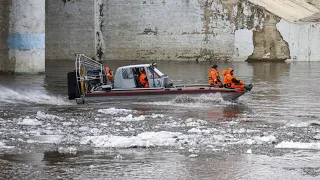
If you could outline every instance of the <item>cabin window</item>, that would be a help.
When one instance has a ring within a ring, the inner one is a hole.
[[[129,68],[125,69],[122,70],[122,75],[123,79],[133,79],[133,73],[131,69]]]

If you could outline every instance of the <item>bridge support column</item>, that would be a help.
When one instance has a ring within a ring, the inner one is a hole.
[[[43,73],[45,70],[45,0],[12,0],[10,9],[9,26],[9,31],[7,43],[8,49],[8,60],[7,71],[12,72],[16,74],[26,74],[24,73],[32,74]]]

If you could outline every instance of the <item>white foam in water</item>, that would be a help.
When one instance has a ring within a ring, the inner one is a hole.
[[[316,150],[320,150],[320,143],[306,143],[294,142],[284,141],[275,146],[275,148],[290,149],[305,149]]]
[[[127,114],[133,112],[133,110],[123,109],[117,109],[113,107],[114,108],[103,109],[99,109],[98,112],[105,114],[111,115],[122,114]]]
[[[147,147],[168,146],[172,146],[176,144],[177,137],[183,134],[178,132],[172,132],[162,131],[160,132],[146,132],[139,134],[136,136],[127,137],[125,136],[116,136],[112,135],[96,136],[88,136],[81,139],[80,142],[82,144],[88,144],[94,147],[99,147],[118,148],[139,147]]]
[[[180,95],[169,101],[151,102],[146,103],[148,104],[164,106],[168,106],[169,105],[174,106],[193,107],[203,107],[203,103],[210,103],[214,102],[215,104],[226,105],[233,104],[233,102],[228,101],[224,101],[220,93],[213,93],[209,94],[203,94],[195,96],[185,95]],[[213,105],[211,104],[210,104],[211,106]]]
[[[37,120],[38,119],[31,119],[28,115],[27,117],[23,119],[19,118],[18,126],[19,125],[26,125],[31,126],[42,125],[42,122]]]
[[[127,115],[129,116],[123,117],[115,117],[114,119],[117,121],[127,122],[132,121],[140,121],[145,120],[145,116],[142,115],[138,117],[133,117],[133,115],[131,114]]]
[[[13,104],[22,104],[20,103],[26,104],[33,103],[40,104],[59,105],[68,105],[73,104],[65,100],[67,99],[62,97],[56,96],[51,96],[46,93],[47,92],[36,90],[15,90],[1,86],[0,87],[0,102],[8,103]]]

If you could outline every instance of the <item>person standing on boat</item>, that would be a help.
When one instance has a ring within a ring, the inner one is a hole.
[[[145,68],[143,68],[140,73],[139,79],[141,84],[144,88],[149,88],[149,85],[146,73],[144,69]]]
[[[236,78],[233,73],[234,70],[232,68],[228,68],[228,69],[225,76],[224,77],[224,82],[225,88],[232,88],[230,89],[241,88],[241,89],[245,88],[245,86],[244,82]]]
[[[218,65],[214,64],[210,69],[208,73],[208,78],[209,84],[213,86],[222,88],[223,86],[221,81],[220,78],[218,71]]]

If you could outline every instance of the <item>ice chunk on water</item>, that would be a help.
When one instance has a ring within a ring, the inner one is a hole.
[[[80,142],[82,144],[89,144],[94,147],[113,147],[117,148],[138,147],[146,147],[167,146],[171,146],[175,144],[178,137],[179,136],[183,134],[179,132],[172,132],[162,131],[160,132],[146,132],[139,134],[136,136],[126,137],[128,136],[116,136],[112,135],[96,136],[88,136],[81,139]]]
[[[45,143],[54,144],[58,144],[62,141],[63,137],[62,135],[38,135],[40,136],[36,136],[31,139],[27,140],[27,143]]]
[[[131,114],[127,115],[129,116],[123,117],[119,117],[113,118],[117,121],[123,121],[121,122],[133,121],[140,121],[145,120],[145,116],[143,115],[142,115],[138,117],[133,117],[133,115]]]
[[[27,117],[22,120],[23,121],[18,122],[18,125],[26,125],[31,126],[42,125],[42,122],[37,120],[38,119],[31,119],[28,115]]]
[[[58,150],[59,153],[64,154],[76,154],[77,152],[77,148],[75,147],[59,147]]]
[[[58,116],[44,113],[45,112],[38,111],[36,117],[37,119],[42,120],[62,120],[64,119]]]
[[[15,147],[13,146],[8,146],[4,143],[0,141],[0,148],[3,149],[10,149]]]
[[[125,109],[117,109],[113,107],[112,108],[104,109],[99,109],[98,112],[105,114],[111,115],[122,114],[127,114],[135,111],[131,110]]]
[[[275,148],[292,149],[305,149],[320,150],[320,143],[308,143],[294,142],[284,141],[275,146]]]

